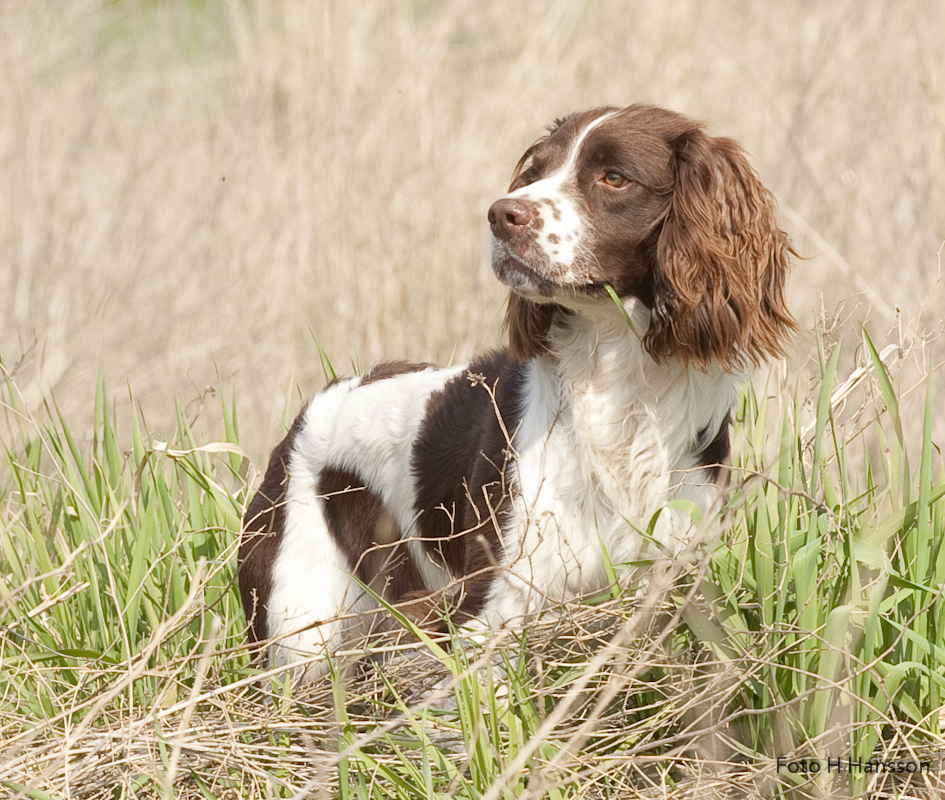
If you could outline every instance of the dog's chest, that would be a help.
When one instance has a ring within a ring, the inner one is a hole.
[[[615,390],[602,383],[571,384],[565,394],[554,378],[535,381],[537,402],[526,416],[517,438],[512,524],[505,532],[506,570],[491,599],[497,615],[505,618],[535,610],[546,601],[555,601],[596,591],[608,583],[608,563],[616,565],[643,557],[645,541],[633,528],[645,530],[653,514],[672,497],[674,474],[692,462],[688,447],[666,432],[666,420],[662,419],[649,391]]]

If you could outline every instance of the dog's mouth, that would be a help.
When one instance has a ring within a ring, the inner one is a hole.
[[[525,297],[540,302],[556,302],[568,297],[583,296],[598,298],[607,297],[606,283],[602,281],[585,281],[577,282],[556,280],[557,274],[565,271],[552,263],[542,254],[529,253],[526,257],[516,252],[506,243],[493,239],[492,244],[491,263],[493,271],[499,280],[512,290]]]
[[[557,288],[556,284],[542,273],[547,270],[547,264],[537,267],[524,258],[514,253],[504,244],[493,241],[491,260],[492,269],[498,279],[512,290],[534,299],[545,298],[551,299]]]

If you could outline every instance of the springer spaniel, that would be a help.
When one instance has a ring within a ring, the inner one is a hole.
[[[609,566],[682,549],[695,530],[691,518],[679,509],[661,512],[653,528],[654,549],[642,533],[669,500],[686,498],[705,512],[718,503],[729,446],[729,415],[746,370],[767,356],[780,356],[795,325],[782,294],[792,247],[776,221],[775,204],[733,140],[709,137],[697,122],[658,107],[635,105],[624,109],[600,108],[561,118],[519,160],[509,192],[489,209],[492,269],[511,290],[506,314],[509,348],[451,368],[401,362],[382,363],[361,377],[336,379],[304,408],[272,456],[262,485],[246,511],[240,551],[239,583],[251,638],[257,648],[272,645],[277,664],[326,655],[377,619],[378,595],[419,621],[436,605],[449,604],[453,620],[485,628],[521,621],[549,604],[600,590],[608,584]]]

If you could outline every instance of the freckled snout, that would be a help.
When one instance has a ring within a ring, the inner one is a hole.
[[[537,210],[533,204],[523,199],[506,197],[495,202],[491,207],[488,213],[488,218],[493,235],[500,240],[507,241],[516,234],[521,232],[528,227],[537,214]]]

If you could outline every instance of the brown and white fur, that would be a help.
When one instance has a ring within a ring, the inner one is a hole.
[[[650,105],[599,108],[560,119],[520,160],[509,192],[489,209],[493,271],[511,290],[507,312],[509,348],[452,368],[397,362],[380,365],[362,377],[336,380],[306,406],[274,453],[263,482],[245,515],[238,577],[252,641],[271,644],[279,663],[328,654],[352,636],[382,595],[418,619],[445,597],[460,623],[485,628],[520,622],[552,603],[599,590],[608,584],[607,562],[620,565],[652,554],[640,533],[670,500],[683,498],[707,512],[719,499],[729,444],[729,415],[747,368],[768,356],[779,356],[795,324],[782,297],[791,248],[775,217],[775,205],[733,140],[709,137],[697,122]],[[678,553],[695,531],[690,518],[678,510],[660,514],[653,535],[665,551]],[[609,283],[624,304],[619,308],[605,289]]]

